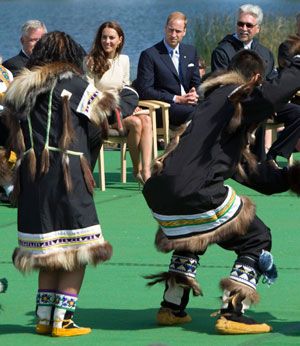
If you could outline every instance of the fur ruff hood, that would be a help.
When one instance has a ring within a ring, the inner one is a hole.
[[[14,150],[19,158],[17,167],[25,157],[28,161],[28,165],[31,178],[35,179],[37,167],[35,150],[32,146],[24,156],[25,146],[23,134],[20,124],[20,120],[26,120],[32,110],[35,106],[37,97],[42,94],[49,92],[56,84],[60,80],[74,77],[75,75],[81,77],[80,71],[73,65],[65,63],[52,63],[42,66],[33,68],[32,70],[24,69],[15,79],[10,86],[5,97],[5,108],[3,116],[6,124],[10,131],[9,141],[11,149]],[[91,87],[93,94],[93,102],[89,106],[89,118],[94,124],[102,127],[103,138],[107,132],[108,125],[107,116],[118,106],[118,97],[116,94],[107,92],[102,93],[92,86],[87,84],[86,90]],[[63,128],[61,137],[58,144],[58,149],[61,151],[64,176],[67,192],[71,191],[73,187],[70,172],[68,153],[69,145],[74,139],[74,133],[72,125],[69,98],[67,95],[61,96],[62,110],[62,117]],[[83,153],[80,156],[80,163],[84,177],[88,190],[92,193],[95,184],[89,164]],[[40,161],[41,161],[39,174],[47,174],[50,164],[49,146],[45,144]],[[19,192],[19,170],[17,169],[17,173],[15,179],[14,198],[16,199]]]
[[[228,85],[241,85],[246,84],[247,81],[245,79],[242,75],[236,72],[232,71],[233,72],[224,73],[217,76],[213,76],[209,78],[208,78],[199,86],[198,91],[199,94],[202,99],[206,93],[211,91],[217,88],[218,87]]]
[[[209,94],[219,87],[232,85],[237,87],[228,95],[228,99],[233,105],[235,110],[227,129],[229,133],[234,133],[240,126],[242,122],[243,112],[241,102],[241,100],[252,92],[255,85],[252,81],[247,81],[244,76],[239,73],[235,71],[232,71],[218,75],[212,76],[202,83],[198,90],[199,96],[203,99]]]
[[[204,98],[204,96],[216,89],[223,86],[230,85],[236,86],[236,88],[227,96],[229,101],[231,102],[234,108],[234,113],[227,127],[227,131],[230,133],[235,133],[240,127],[242,123],[243,117],[243,110],[241,101],[248,95],[250,95],[256,85],[256,82],[251,80],[246,80],[244,76],[234,70],[229,72],[220,74],[209,78],[200,86],[198,91],[200,96]],[[253,126],[248,128],[246,135],[246,144],[241,153],[243,158],[249,163],[250,170],[255,170],[256,164],[256,159],[254,155],[250,152],[249,145],[252,140],[252,134],[255,130],[259,124],[254,123]],[[239,162],[237,169],[238,173],[246,180],[246,175],[243,168]]]
[[[80,72],[74,65],[66,63],[52,63],[45,65],[36,67],[31,70],[24,68],[20,74],[16,77],[9,87],[4,99],[5,105],[14,115],[17,119],[21,120],[26,118],[35,104],[37,98],[40,94],[48,92],[56,84],[58,80],[66,78],[72,78],[73,75],[81,76]],[[92,114],[91,120],[98,124],[118,105],[118,97],[116,93],[100,92],[100,90],[98,96],[99,101],[96,114]]]

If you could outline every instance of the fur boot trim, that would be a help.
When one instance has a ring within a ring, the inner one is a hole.
[[[194,296],[199,296],[199,295],[203,296],[203,294],[199,284],[195,279],[178,273],[168,272],[161,272],[161,273],[145,276],[143,277],[146,279],[154,280],[147,283],[147,286],[152,286],[158,283],[167,282],[171,285],[173,285],[177,284],[184,288],[191,288]]]
[[[53,252],[49,254],[41,255],[36,255],[18,248],[15,249],[12,257],[15,267],[20,271],[24,273],[39,269],[72,271],[88,264],[91,264],[95,266],[100,263],[110,259],[112,255],[112,245],[106,241],[104,243],[91,246],[82,246],[76,249],[64,250],[66,251]]]
[[[250,300],[251,304],[257,304],[259,301],[259,294],[252,288],[244,284],[235,281],[228,278],[225,278],[220,281],[220,288],[223,290],[227,290],[227,291],[235,293],[234,297],[239,297],[240,301],[246,299]],[[234,305],[234,302],[231,303]]]
[[[289,186],[291,191],[295,193],[299,196],[300,196],[300,162],[296,162],[295,164],[290,167],[289,166],[287,178]]]
[[[166,253],[173,250],[184,251],[190,251],[194,253],[204,251],[208,245],[226,240],[233,236],[240,236],[245,234],[255,215],[255,206],[249,198],[242,196],[243,205],[238,215],[232,220],[212,231],[204,234],[200,234],[184,238],[174,239],[168,239],[167,237],[160,228],[158,229],[155,240],[155,245],[158,251]]]

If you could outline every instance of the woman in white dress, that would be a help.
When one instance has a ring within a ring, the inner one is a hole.
[[[130,81],[129,70],[130,72],[129,56],[121,54],[125,39],[123,30],[118,23],[109,21],[100,25],[91,49],[86,59],[85,64],[88,81],[93,84],[101,91],[121,91],[125,85],[129,85]],[[134,114],[141,109],[137,107],[132,115],[123,117],[122,124],[124,129],[127,133],[127,142],[133,166],[133,174],[137,181],[143,184],[150,176],[150,170],[152,147],[152,127],[150,117],[145,113]],[[116,127],[116,123],[112,123],[112,127]]]

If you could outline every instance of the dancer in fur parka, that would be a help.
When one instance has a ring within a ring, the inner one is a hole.
[[[101,93],[83,79],[82,62],[82,49],[68,34],[56,31],[44,35],[35,46],[26,68],[18,75],[10,86],[5,97],[6,112],[5,117],[6,124],[10,131],[11,148],[17,153],[18,160],[15,187],[13,192],[16,198],[18,210],[18,237],[19,245],[15,250],[13,256],[14,265],[23,273],[37,269],[39,273],[36,312],[38,320],[36,327],[36,333],[56,336],[70,336],[88,334],[92,329],[78,327],[72,320],[87,263],[96,265],[111,258],[112,246],[104,239],[98,219],[92,195],[94,182],[89,164],[88,135],[88,122],[107,128],[106,116],[117,106],[117,97],[110,93]]]
[[[264,323],[258,323],[243,314],[250,304],[258,301],[256,287],[261,275],[270,283],[276,278],[276,270],[271,253],[271,236],[269,228],[256,216],[254,204],[245,196],[238,196],[232,188],[225,184],[225,180],[235,177],[240,181],[266,194],[285,191],[290,188],[295,172],[299,172],[299,166],[283,170],[266,162],[258,165],[249,150],[249,139],[256,126],[290,99],[300,87],[300,56],[294,58],[289,68],[285,69],[277,79],[272,82],[260,82],[265,68],[256,52],[245,50],[240,52],[233,58],[228,72],[208,79],[203,83],[200,90],[205,92],[205,99],[198,105],[191,122],[181,136],[178,144],[156,161],[154,173],[144,186],[143,193],[150,209],[159,226],[155,241],[156,248],[162,252],[173,252],[168,272],[147,276],[150,285],[160,282],[165,282],[165,289],[157,319],[159,325],[175,325],[191,321],[191,317],[185,310],[189,300],[190,290],[196,295],[201,295],[201,290],[195,278],[200,256],[204,254],[209,244],[216,244],[238,255],[228,278],[222,279],[220,285],[223,291],[222,306],[216,324],[217,331],[224,334],[263,333],[271,331],[271,327]],[[296,184],[295,189],[300,187]]]

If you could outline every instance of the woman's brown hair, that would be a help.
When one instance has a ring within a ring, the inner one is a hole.
[[[105,28],[109,28],[114,29],[117,33],[119,37],[122,37],[122,41],[117,48],[116,52],[116,56],[120,54],[122,50],[124,44],[125,38],[124,33],[121,27],[117,22],[111,21],[107,21],[100,25],[93,43],[91,50],[88,55],[87,60],[87,64],[89,68],[93,73],[97,74],[98,78],[101,78],[103,75],[110,67],[107,55],[103,49],[101,41],[102,33]]]

